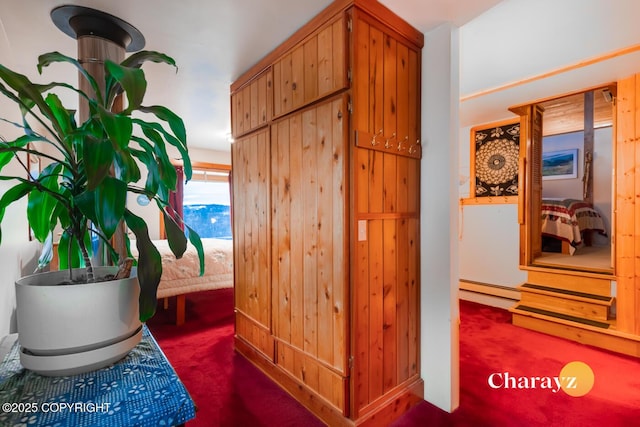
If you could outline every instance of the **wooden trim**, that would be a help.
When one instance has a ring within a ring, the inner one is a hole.
[[[460,205],[475,205],[498,204],[518,204],[518,196],[499,196],[497,197],[481,197],[479,198],[475,197],[461,198],[459,201]]]
[[[634,53],[640,51],[640,44],[637,44],[623,48],[601,55],[585,60],[581,61],[540,74],[491,88],[483,90],[460,97],[461,102],[509,89],[536,81],[545,79],[557,75],[592,65],[622,56]]]
[[[413,212],[381,212],[371,213],[364,212],[360,213],[355,213],[355,220],[377,220],[400,219],[419,219],[419,213]]]
[[[200,162],[196,161],[191,163],[192,169],[206,169],[227,170],[231,170],[231,164],[224,164],[205,162]],[[171,159],[171,164],[174,166],[182,166],[184,162],[180,159]]]
[[[192,162],[192,169],[196,169],[217,170],[230,171],[231,169],[231,165],[229,164],[224,164],[204,162]]]
[[[492,127],[498,127],[506,125],[514,124],[518,123],[519,119],[518,117],[515,117],[511,118],[498,121],[486,123],[484,124],[478,125],[471,127],[470,132],[472,134],[478,130],[480,130]],[[476,141],[471,141],[474,142]]]

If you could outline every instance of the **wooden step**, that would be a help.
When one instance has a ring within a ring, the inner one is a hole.
[[[599,321],[556,312],[535,307],[527,306],[522,304],[518,304],[513,308],[509,310],[513,313],[520,313],[524,312],[541,316],[550,320],[555,319],[559,319],[568,322],[572,322],[576,324],[587,325],[594,327],[605,329],[609,328],[610,324],[605,321]]]
[[[520,304],[526,306],[570,316],[592,320],[606,322],[609,317],[609,312],[613,302],[614,298],[610,296],[597,295],[581,292],[527,283],[517,286],[521,293]]]
[[[585,319],[573,318],[569,316],[561,316],[541,310],[533,310],[517,306],[510,309],[513,318],[512,323],[517,326],[585,344],[636,357],[640,357],[640,337],[626,333],[620,332],[611,327],[611,322],[595,322],[591,324],[585,323]]]
[[[581,293],[610,297],[611,293],[611,278],[607,277],[601,277],[594,275],[589,276],[570,274],[563,271],[554,272],[546,271],[529,271],[528,276],[527,283],[532,284]]]

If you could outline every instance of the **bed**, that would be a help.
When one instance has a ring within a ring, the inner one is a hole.
[[[233,287],[233,265],[232,240],[208,238],[203,238],[202,242],[205,255],[205,271],[203,276],[199,276],[199,260],[196,249],[189,244],[182,258],[176,259],[169,247],[167,240],[154,240],[154,243],[160,252],[162,257],[163,273],[157,294],[159,299],[165,298],[165,308],[167,308],[167,298],[177,296],[177,309],[176,322],[179,326],[185,322],[185,312],[186,294],[201,291]],[[135,242],[131,242],[131,249],[135,252]]]
[[[591,246],[591,232],[597,232],[606,236],[606,232],[603,219],[599,213],[595,210],[591,204],[581,200],[569,199],[556,200],[554,199],[543,199],[541,208],[542,222],[542,235],[548,237],[560,240],[562,243],[562,253],[573,255],[580,244],[584,242],[586,246]]]

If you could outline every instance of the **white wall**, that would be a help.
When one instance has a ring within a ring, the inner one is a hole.
[[[640,39],[640,26],[636,24],[640,12],[640,3],[636,0],[505,0],[461,28],[461,74],[460,89],[463,96],[527,77],[534,76],[629,46],[637,44]]]
[[[26,217],[27,201],[26,197],[7,208],[0,226],[2,231],[0,249],[0,288],[0,337],[16,331],[15,302],[15,281],[25,275],[33,273],[37,266],[37,259],[39,255],[40,244],[34,241],[30,242],[28,238],[29,230]],[[6,176],[21,176],[26,177],[27,173],[15,159],[3,168],[2,174]],[[0,134],[7,139],[13,139],[17,134],[17,129],[4,123],[0,125]],[[0,181],[0,196],[17,183],[17,181]],[[7,113],[14,107],[4,99],[0,99],[0,112]],[[22,156],[22,161],[26,162],[26,156]]]
[[[497,285],[514,288],[526,280],[526,273],[518,268],[519,262],[519,225],[517,221],[517,204],[497,204],[493,205],[465,205],[460,208],[459,249],[460,280]]]
[[[459,403],[459,381],[458,344],[459,316],[457,296],[458,287],[457,228],[458,153],[456,145],[458,130],[458,31],[447,23],[426,34],[422,63],[422,126],[423,154],[421,168],[421,371],[425,384],[425,400],[447,411],[455,409]]]

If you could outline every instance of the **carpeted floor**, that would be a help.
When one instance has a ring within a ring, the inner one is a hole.
[[[423,401],[393,424],[397,427],[422,426],[581,426],[627,426],[640,425],[640,360],[603,351],[513,326],[509,312],[461,300],[460,353],[460,407],[451,415]],[[314,426],[322,424],[287,394],[276,386],[250,363],[233,351],[233,291],[229,289],[192,294],[187,297],[187,323],[180,327],[173,325],[174,310],[160,312],[147,324],[199,407],[196,420],[188,423],[187,427],[208,426]],[[563,366],[572,361],[581,361],[591,366],[595,376],[594,388],[584,397],[571,397],[561,390],[543,389],[494,389],[488,386],[488,377],[494,373],[516,377],[557,377]]]

